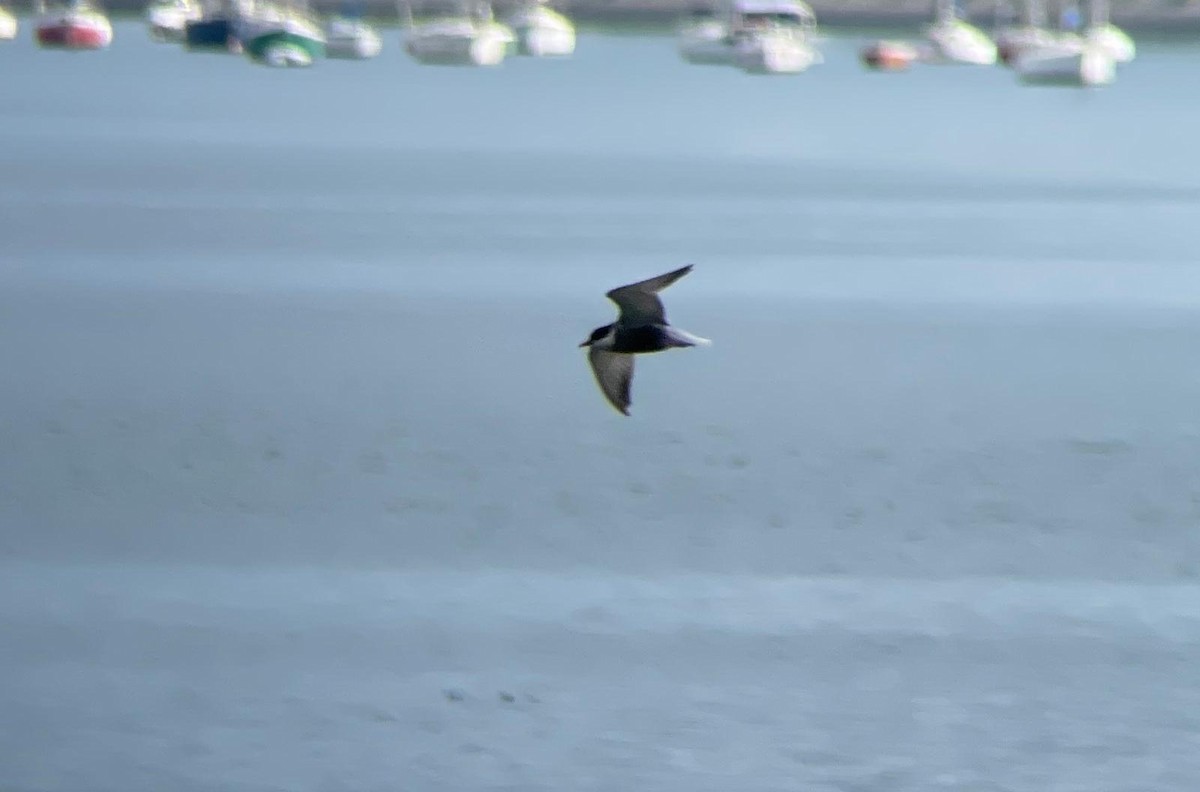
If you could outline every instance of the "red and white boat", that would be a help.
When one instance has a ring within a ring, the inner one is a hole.
[[[920,59],[921,54],[917,47],[907,41],[887,40],[879,40],[869,44],[860,51],[860,59],[866,67],[879,71],[902,71],[908,69],[912,64]]]
[[[37,43],[43,47],[76,50],[89,50],[105,48],[111,44],[113,36],[111,23],[105,14],[84,0],[78,0],[70,5],[42,10],[37,17],[35,32]]]

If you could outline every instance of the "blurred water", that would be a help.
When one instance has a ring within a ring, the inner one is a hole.
[[[0,626],[0,786],[15,789],[836,789],[1193,790],[1197,781],[1200,537],[1197,213],[1200,114],[1185,100],[1198,51],[1148,42],[1111,88],[1090,92],[1021,89],[1005,70],[923,69],[902,76],[863,73],[851,39],[829,40],[825,65],[797,78],[763,79],[682,64],[668,38],[581,36],[577,57],[559,63],[511,60],[498,70],[422,69],[404,59],[392,31],[380,59],[283,73],[152,44],[129,22],[110,51],[80,55],[36,51],[27,36],[1,48],[0,133]],[[576,344],[612,315],[604,290],[687,262],[697,270],[667,293],[671,319],[716,345],[640,360],[631,420],[602,402]]]

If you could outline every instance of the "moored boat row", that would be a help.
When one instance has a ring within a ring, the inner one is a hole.
[[[1071,30],[1073,23],[1066,14],[1060,17],[1054,26],[1048,24],[1041,0],[1024,0],[1016,24],[997,28],[994,39],[958,17],[953,0],[938,0],[934,21],[925,31],[925,40],[917,44],[894,41],[875,41],[860,52],[863,63],[870,68],[883,71],[901,71],[918,62],[987,65],[998,63],[1012,68],[1022,84],[1089,87],[1107,84],[1115,80],[1116,64],[1131,61],[1135,54],[1134,44],[1126,33],[1109,22],[1107,0],[1086,0],[1082,30]]]
[[[512,46],[520,54],[538,57],[571,55],[574,51],[576,41],[575,26],[566,16],[546,6],[542,0],[526,0],[503,20],[496,19],[490,4],[481,2],[462,9],[457,13],[435,17],[418,22],[414,21],[410,6],[403,6],[401,15],[404,22],[404,49],[418,62],[431,65],[472,66],[493,66],[502,62]]]
[[[304,6],[241,0],[215,0],[214,4],[198,13],[179,13],[174,17],[183,28],[177,35],[157,32],[163,27],[162,14],[148,19],[153,35],[162,40],[182,40],[190,50],[243,51],[252,59],[271,66],[307,66],[319,58],[364,59],[375,57],[383,49],[381,36],[368,22],[347,13],[337,15],[322,26]],[[514,44],[520,53],[535,56],[559,56],[572,54],[575,46],[575,27],[567,17],[536,0],[518,7],[504,23],[494,18],[489,4],[479,4],[471,9],[414,22],[409,6],[401,6],[401,17],[405,19],[404,48],[412,58],[424,64],[489,66],[500,63]],[[191,0],[161,0],[180,4]]]
[[[1134,59],[1135,47],[1130,37],[1108,20],[1108,0],[1085,0],[1086,22],[1078,31],[1063,18],[1048,26],[1042,0],[1024,0],[1015,24],[996,29],[994,39],[959,16],[955,0],[935,0],[933,20],[923,28],[920,41],[879,40],[860,50],[861,61],[871,70],[903,71],[918,63],[989,65],[999,63],[1011,67],[1023,84],[1099,86],[1115,79],[1116,65]],[[377,30],[349,10],[323,21],[308,8],[307,0],[153,0],[144,12],[148,34],[157,41],[182,43],[187,50],[244,53],[251,61],[272,66],[308,66],[323,58],[365,59],[377,56],[384,45]],[[715,11],[696,14],[678,29],[679,55],[691,64],[732,66],[751,74],[796,74],[822,62],[815,14],[805,0],[719,0]],[[482,66],[498,65],[512,51],[529,56],[566,56],[575,50],[575,27],[569,18],[546,5],[546,0],[524,0],[501,19],[495,17],[489,0],[448,0],[462,4],[456,12],[415,21],[407,0],[397,0],[403,27],[403,49],[422,64]],[[113,32],[107,16],[88,0],[71,0],[49,9],[38,0],[34,37],[41,47],[64,49],[101,49],[111,44]],[[0,39],[16,36],[18,18],[0,6]]]
[[[153,0],[143,12],[148,35],[157,42],[179,43],[190,52],[244,53],[252,61],[273,66],[308,66],[322,58],[369,60],[380,53],[384,42],[374,26],[346,10],[324,21],[315,17],[304,0]],[[501,21],[494,18],[489,3],[483,2],[455,13],[415,22],[409,12],[403,35],[405,50],[418,62],[430,64],[487,66],[500,63],[512,48],[519,54],[538,57],[571,55],[575,48],[576,31],[570,19],[546,5],[544,0],[526,0]],[[33,35],[41,47],[80,50],[105,48],[113,41],[112,27],[106,15],[89,0],[69,0],[64,6],[38,7]],[[20,25],[16,16],[0,5],[0,39],[14,38]]]

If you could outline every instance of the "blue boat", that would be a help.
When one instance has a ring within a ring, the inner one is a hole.
[[[234,0],[221,0],[214,4],[206,4],[204,12],[199,19],[188,21],[185,26],[184,35],[184,44],[189,50],[235,52],[241,52],[241,46],[237,34],[238,21],[243,12],[240,4]]]

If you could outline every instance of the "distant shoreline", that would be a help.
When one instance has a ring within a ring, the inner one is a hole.
[[[586,26],[655,30],[673,26],[695,9],[714,7],[714,0],[551,0],[551,4]],[[915,33],[931,18],[931,0],[809,0],[821,27],[832,31],[869,30],[897,33]],[[1152,34],[1160,36],[1196,36],[1200,45],[1200,0],[1113,0],[1112,21],[1133,34]],[[360,9],[366,16],[383,21],[396,21],[398,17],[396,0],[310,0],[311,6],[320,13],[331,13],[348,6]],[[963,3],[968,20],[989,30],[997,18],[996,8],[1009,8],[1007,0],[968,1]],[[142,14],[146,5],[145,0],[97,0],[104,9],[118,16]],[[411,7],[421,16],[457,7],[455,0],[412,0]],[[514,0],[492,0],[498,13],[515,5]],[[29,13],[33,4],[26,2],[15,6]]]

